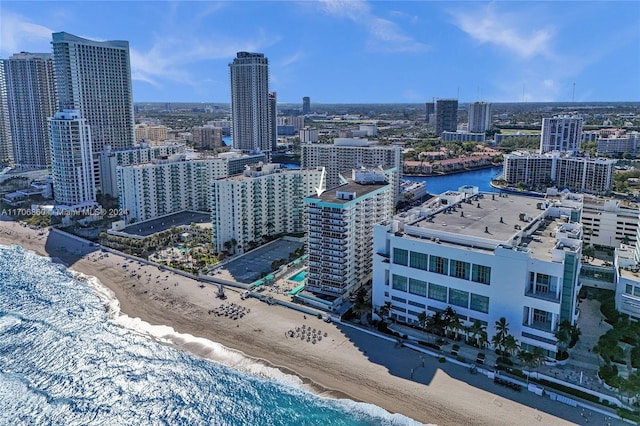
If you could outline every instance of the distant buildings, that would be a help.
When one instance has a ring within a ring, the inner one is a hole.
[[[557,187],[561,190],[566,188],[573,192],[581,192],[593,194],[607,194],[612,190],[614,169],[617,160],[598,159],[596,158],[567,156],[558,152],[542,154],[532,154],[528,152],[517,151],[513,153],[504,155],[503,178],[509,186],[524,184],[531,188]]]
[[[372,231],[374,224],[390,218],[394,210],[394,185],[393,180],[397,170],[391,169],[353,170],[351,176],[344,184],[304,199],[308,213],[309,228],[307,242],[308,266],[305,289],[312,292],[338,297],[348,294],[369,280],[372,272]]]
[[[269,101],[269,78],[268,59],[261,53],[238,52],[236,57],[230,65],[231,90],[232,136],[234,148],[247,152],[270,152],[272,148],[272,133],[271,126],[276,125],[271,120]]]
[[[238,253],[246,252],[268,241],[270,237],[282,234],[303,234],[307,228],[306,216],[303,203],[303,197],[325,188],[322,179],[324,172],[321,168],[290,170],[284,168],[279,164],[265,164],[259,163],[247,167],[243,174],[212,181],[210,185],[210,202],[213,244],[218,251],[231,250]]]
[[[490,339],[496,333],[495,324],[501,316],[506,318],[510,332],[527,352],[538,346],[551,358],[557,353],[557,341],[554,334],[560,322],[567,319],[572,325],[576,322],[582,247],[582,227],[577,221],[580,215],[579,209],[564,206],[560,203],[547,206],[528,197],[479,194],[473,194],[477,190],[469,192],[449,191],[417,208],[404,213],[374,227],[374,253],[372,302],[376,310],[390,302],[390,317],[402,323],[417,324],[422,313],[434,315],[452,306],[463,325],[469,326],[476,322],[486,327]]]
[[[425,103],[425,120],[427,123],[431,123],[435,113],[435,103],[433,102],[429,102]]]
[[[581,117],[577,117],[561,116],[563,117],[543,118],[541,139],[539,153],[542,154],[554,151],[579,153],[581,146],[583,120]]]
[[[385,168],[393,168],[396,174],[394,178],[394,198],[397,203],[400,191],[399,187],[400,175],[402,168],[402,151],[400,146],[390,145],[379,145],[377,141],[370,141],[362,139],[335,138],[333,144],[302,144],[302,156],[301,161],[302,167],[315,167],[322,166],[326,168],[326,186],[332,188],[345,182],[340,174],[359,168],[373,168],[381,166]]]
[[[203,126],[194,126],[191,130],[193,138],[193,145],[196,150],[211,150],[223,146],[222,135],[223,137],[223,130],[222,128],[209,125]]]
[[[443,141],[472,142],[484,142],[485,140],[486,134],[482,132],[483,133],[458,132],[455,131],[451,132],[446,131],[441,134],[440,138]]]
[[[485,133],[491,126],[491,104],[484,102],[474,102],[469,104],[468,117],[468,131],[472,133]]]
[[[310,98],[311,97],[306,96],[304,98],[303,96],[302,110],[302,114],[305,115],[309,114],[311,113]]]
[[[597,139],[597,156],[618,156],[629,155],[634,158],[638,152],[638,146],[640,135],[638,132],[625,133],[621,132],[617,132],[610,135],[603,135]]]
[[[56,109],[53,56],[47,53],[27,53],[23,52],[11,56],[6,62],[6,75],[9,119],[13,144],[13,159],[16,165],[25,168],[48,168],[51,164],[51,157],[48,124],[47,119],[54,116]]]
[[[163,125],[150,125],[146,123],[142,123],[140,124],[136,124],[134,129],[136,141],[157,142],[162,142],[168,139],[168,134],[169,128]]]
[[[454,132],[457,130],[457,120],[458,100],[454,99],[437,99],[435,105],[435,127],[436,135],[439,136],[445,131]]]
[[[313,143],[317,143],[319,139],[319,130],[316,128],[312,128],[306,127],[299,130],[299,136],[301,144]]]
[[[96,200],[95,184],[92,165],[93,159],[90,129],[86,119],[82,118],[80,112],[73,110],[64,110],[48,120],[49,126],[49,136],[51,147],[51,159],[54,199],[56,203],[73,209],[82,206],[86,206],[94,204]]]
[[[5,71],[7,60],[0,59],[0,163],[8,163],[13,161],[13,145],[12,141],[9,117],[8,96],[6,84]]]

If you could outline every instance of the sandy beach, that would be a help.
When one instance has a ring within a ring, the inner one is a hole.
[[[104,257],[98,248],[54,232],[30,230],[16,222],[0,222],[0,245],[18,245],[42,255],[60,259],[73,270],[96,277],[115,294],[120,303],[121,312],[131,318],[138,318],[151,324],[168,326],[179,332],[210,340],[298,376],[308,389],[325,396],[342,397],[374,404],[394,413],[400,413],[420,422],[442,425],[479,425],[574,424],[533,407],[524,405],[478,387],[473,382],[490,381],[481,375],[469,376],[469,383],[454,378],[448,371],[457,367],[452,364],[439,364],[435,358],[424,357],[424,363],[418,353],[406,348],[398,348],[392,343],[337,324],[329,323],[280,306],[272,306],[252,298],[241,300],[239,291],[227,288],[228,299],[222,301],[216,297],[217,287],[208,285],[150,266],[144,266],[113,254]],[[216,359],[210,346],[187,340],[173,343],[199,356]],[[244,308],[245,315],[235,320],[213,312],[223,304],[227,306],[233,303]],[[288,335],[289,330],[295,331],[303,327],[315,329],[314,335],[324,336],[315,343]],[[412,368],[414,381],[409,379]]]

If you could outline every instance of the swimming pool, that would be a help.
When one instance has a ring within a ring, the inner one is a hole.
[[[300,271],[294,275],[288,278],[289,281],[301,282],[305,279],[307,272],[306,270],[301,270],[303,271]]]

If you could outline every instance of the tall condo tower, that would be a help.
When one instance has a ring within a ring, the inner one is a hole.
[[[135,141],[134,132],[134,116],[129,46],[128,41],[106,41],[100,42],[86,39],[63,32],[53,33],[53,49],[55,68],[55,78],[59,104],[59,109],[73,109],[78,111],[81,117],[86,119],[91,131],[92,151],[97,154],[108,144],[114,149],[132,147]]]
[[[269,117],[268,128],[269,126],[270,144],[271,150],[274,151],[277,149],[277,96],[276,92],[269,92],[268,97]]]
[[[485,132],[491,127],[491,104],[484,102],[475,102],[470,104],[469,103],[468,118],[468,132]]]
[[[238,52],[237,56],[229,66],[230,70],[231,90],[231,107],[233,123],[232,128],[233,147],[247,152],[260,151],[267,152],[271,151],[272,138],[270,130],[269,110],[268,59],[261,53]]]
[[[438,99],[435,104],[436,128],[436,133],[439,137],[445,131],[455,132],[457,129],[457,115],[458,103],[457,99]]]
[[[28,168],[46,168],[51,166],[48,127],[47,119],[53,116],[56,110],[53,56],[47,53],[28,53],[22,52],[11,56],[6,63],[6,81],[7,87],[9,119],[13,144],[13,156],[15,164]]]
[[[12,138],[10,128],[8,102],[8,96],[6,84],[5,71],[7,60],[0,59],[0,163],[7,163],[13,160]]]
[[[303,96],[302,113],[304,115],[306,115],[311,113],[310,101],[310,97],[306,96],[304,98]]]
[[[96,199],[96,194],[92,163],[92,147],[90,130],[86,119],[82,118],[79,112],[74,110],[65,110],[48,119],[50,136],[54,199],[57,204],[68,206],[79,206],[85,204],[92,204]]]
[[[581,148],[581,144],[583,120],[581,117],[560,116],[551,118],[543,118],[540,147],[540,154],[553,151],[570,152],[579,152]]]

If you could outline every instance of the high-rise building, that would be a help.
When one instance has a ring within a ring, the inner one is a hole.
[[[28,53],[22,52],[11,56],[6,63],[6,77],[8,98],[9,118],[13,143],[13,157],[16,165],[27,168],[48,168],[51,163],[50,157],[49,134],[47,119],[55,115],[56,107],[53,56],[47,53]]]
[[[445,131],[455,132],[457,129],[457,120],[458,100],[454,99],[437,99],[435,106],[435,111],[436,121],[435,125],[436,135],[439,136]]]
[[[5,69],[7,60],[0,59],[0,163],[8,163],[13,161],[13,154],[12,141],[9,118],[8,97],[5,74]]]
[[[311,97],[306,96],[304,98],[303,96],[302,113],[304,115],[306,115],[311,113],[310,98]]]
[[[579,153],[581,146],[583,119],[581,117],[559,116],[561,117],[543,118],[541,139],[539,152],[541,154],[553,151],[570,152]]]
[[[230,69],[231,89],[232,136],[234,148],[249,152],[261,151],[268,152],[272,150],[272,134],[270,130],[269,87],[268,82],[269,78],[268,59],[261,53],[238,52],[233,62],[229,65]]]
[[[435,103],[433,102],[429,102],[425,103],[425,121],[430,124],[433,115],[435,114]]]
[[[48,120],[51,151],[51,158],[54,201],[58,204],[70,207],[95,204],[96,196],[93,168],[93,159],[90,129],[86,119],[82,118],[80,112],[73,110],[64,110]]]
[[[485,132],[491,127],[491,104],[484,102],[474,102],[469,104],[468,117],[468,132]]]
[[[128,41],[93,41],[62,32],[53,33],[53,47],[56,87],[60,109],[68,108],[78,110],[82,118],[86,119],[91,129],[92,148],[94,153],[101,152],[107,144],[116,149],[134,146],[134,116],[129,48]]]
[[[376,167],[393,168],[396,174],[393,181],[395,202],[399,202],[400,186],[400,175],[402,168],[402,150],[400,146],[392,145],[379,145],[377,141],[371,141],[363,139],[335,138],[333,144],[306,144],[302,145],[301,167],[315,167],[322,166],[326,168],[326,186],[331,188],[344,183],[343,173],[359,168],[372,168]]]
[[[350,177],[344,184],[304,199],[308,213],[309,229],[307,243],[308,265],[306,289],[313,292],[337,297],[351,292],[371,279],[373,258],[373,226],[392,217],[394,209],[392,177],[394,173],[393,169],[379,170],[353,170]]]
[[[306,216],[303,199],[318,189],[324,190],[322,179],[324,172],[322,168],[292,170],[284,169],[282,165],[269,163],[248,166],[242,175],[211,181],[212,240],[217,251],[227,250],[229,242],[234,241],[238,244],[232,248],[238,252],[245,252],[267,241],[272,236],[284,234],[303,234],[306,230]]]
[[[276,92],[269,92],[268,98],[269,100],[269,123],[270,149],[274,152],[277,148],[277,123],[276,119],[277,115],[277,97]]]

